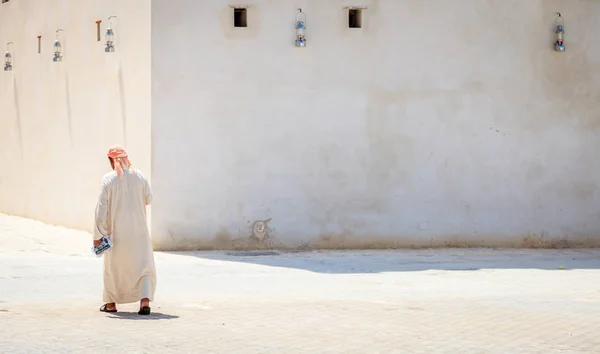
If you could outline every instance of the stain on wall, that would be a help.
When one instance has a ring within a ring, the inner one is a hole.
[[[271,239],[269,226],[268,224],[271,220],[271,218],[264,220],[258,220],[252,223],[252,233],[250,236],[250,240],[258,245],[263,245],[268,246],[272,241]]]

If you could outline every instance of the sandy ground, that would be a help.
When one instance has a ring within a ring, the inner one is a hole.
[[[152,316],[142,318],[136,314],[137,304],[120,305],[118,314],[100,314],[102,260],[91,254],[91,236],[85,233],[0,214],[0,353],[84,352],[89,353],[179,353],[184,352],[205,353],[600,353],[600,250],[503,250],[467,249],[392,251],[310,252],[213,252],[155,253],[158,276],[158,286]]]

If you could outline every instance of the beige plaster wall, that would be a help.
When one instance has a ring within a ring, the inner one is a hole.
[[[153,232],[157,246],[164,249],[262,247],[268,243],[252,241],[254,222],[266,219],[272,245],[287,247],[360,247],[506,245],[521,246],[590,245],[600,242],[600,137],[600,1],[435,0],[429,1],[365,0],[330,0],[168,1],[153,0],[152,23],[153,178],[155,191]],[[552,51],[554,18],[558,10],[565,16],[567,53]],[[294,15],[300,6],[307,15],[307,48],[294,48]],[[362,29],[348,29],[346,6],[365,6]],[[248,6],[248,28],[233,28],[231,5]]]
[[[128,147],[133,164],[150,173],[150,2],[145,0],[12,0],[0,6],[0,45],[12,40],[13,72],[0,72],[0,212],[23,216],[65,226],[88,230],[93,227],[93,216],[101,176],[110,169],[104,153],[112,143],[122,143]],[[116,53],[104,54],[103,43],[96,40],[96,20],[103,20],[102,33],[106,29],[107,18],[112,15],[119,16],[113,26],[117,33]],[[64,62],[52,63],[52,47],[57,27],[65,30],[59,35],[63,46]],[[37,35],[42,35],[41,55],[37,51]]]

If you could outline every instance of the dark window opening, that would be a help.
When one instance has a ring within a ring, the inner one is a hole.
[[[2,3],[6,3],[10,1],[8,0],[2,0]]]
[[[234,9],[234,27],[247,27],[247,9],[243,8],[238,8]]]
[[[361,28],[362,26],[362,11],[359,9],[349,9],[348,17],[349,23],[349,28]]]

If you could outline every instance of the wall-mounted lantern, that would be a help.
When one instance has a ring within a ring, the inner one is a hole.
[[[296,31],[296,35],[295,46],[298,47],[306,47],[305,28],[306,30],[306,17],[305,13],[303,13],[301,7],[296,15],[296,23],[295,27]]]
[[[112,19],[118,17],[116,16],[110,16],[108,19],[108,27],[107,27],[105,36],[106,38],[105,52],[109,53],[115,51],[114,42],[114,31],[112,28]]]
[[[555,20],[555,41],[554,46],[555,50],[559,52],[564,52],[565,50],[564,37],[565,32],[564,31],[564,19],[561,14],[562,13],[557,13],[557,16]]]
[[[13,44],[12,42],[8,42],[6,46],[6,50],[4,58],[5,58],[4,69],[4,71],[11,71],[12,69],[12,56],[9,51],[9,46]]]
[[[57,29],[56,32],[56,37],[55,41],[53,45],[53,54],[54,52],[53,60],[54,62],[58,62],[62,61],[63,57],[61,54],[62,52],[62,46],[59,40],[59,32],[64,31],[61,29]]]

